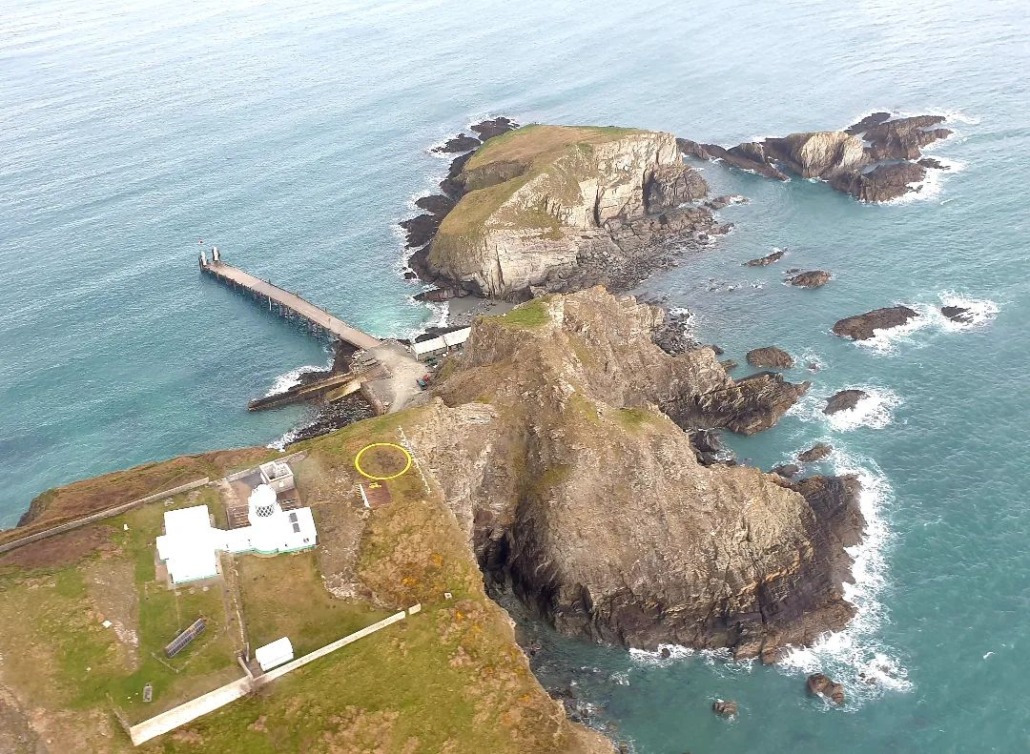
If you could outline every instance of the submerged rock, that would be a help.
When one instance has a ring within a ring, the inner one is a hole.
[[[787,282],[791,285],[798,287],[811,288],[819,288],[831,280],[831,273],[820,270],[814,270],[800,273],[788,278]]]
[[[738,706],[736,702],[731,700],[726,700],[718,699],[712,704],[712,709],[715,714],[721,717],[727,718],[736,716],[738,713]]]
[[[858,389],[846,389],[838,392],[827,400],[827,404],[822,411],[826,414],[831,415],[841,411],[854,409],[861,400],[868,397],[867,393]]]
[[[793,358],[785,351],[777,347],[769,346],[748,351],[746,355],[746,362],[752,366],[770,368],[791,368],[794,364]]]
[[[784,250],[777,250],[761,258],[749,260],[741,266],[757,267],[762,266],[767,266],[779,260],[784,256],[785,252]]]
[[[816,462],[825,458],[833,452],[833,448],[829,444],[820,442],[809,449],[798,454],[798,460],[804,463]]]
[[[846,337],[856,340],[863,340],[875,337],[877,330],[884,330],[904,325],[912,319],[918,317],[918,313],[909,307],[900,305],[892,307],[879,309],[839,320],[833,325],[833,332],[839,336]]]

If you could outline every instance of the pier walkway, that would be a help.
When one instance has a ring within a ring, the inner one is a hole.
[[[230,285],[245,289],[260,299],[267,300],[270,308],[274,304],[286,313],[307,321],[310,325],[360,349],[370,350],[381,345],[381,341],[351,326],[319,307],[298,296],[271,283],[260,279],[240,269],[217,259],[201,263],[201,270]]]

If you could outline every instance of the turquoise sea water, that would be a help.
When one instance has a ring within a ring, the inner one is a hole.
[[[321,345],[232,292],[200,279],[194,264],[198,238],[220,246],[227,259],[301,293],[374,334],[403,334],[432,315],[406,300],[411,290],[395,273],[402,254],[394,225],[446,166],[426,148],[473,120],[500,113],[531,121],[641,126],[727,144],[762,135],[845,126],[873,109],[949,113],[959,134],[933,151],[960,167],[915,203],[868,207],[804,180],[780,184],[703,165],[717,191],[745,193],[752,203],[722,212],[737,230],[717,246],[642,286],[694,311],[699,338],[722,344],[734,358],[753,347],[775,343],[804,358],[792,378],[813,380],[812,396],[772,431],[733,444],[741,456],[769,466],[822,438],[839,450],[824,468],[857,470],[867,480],[866,511],[873,525],[852,596],[861,609],[853,628],[773,670],[693,655],[663,661],[563,640],[548,641],[544,664],[578,667],[578,686],[643,754],[726,752],[1016,752],[1030,750],[1030,712],[1025,705],[1030,637],[1028,411],[1025,375],[1030,373],[1026,177],[1030,164],[1030,7],[1024,2],[810,2],[694,4],[425,3],[229,2],[213,7],[156,1],[131,4],[0,0],[0,470],[5,480],[0,525],[12,525],[34,494],[56,484],[172,454],[274,440],[302,417],[300,410],[250,415],[244,406],[292,368],[328,359]],[[924,308],[926,326],[872,348],[842,342],[828,332],[836,318],[897,302]],[[875,395],[855,421],[828,423],[815,399],[855,385]],[[847,682],[850,702],[832,710],[803,694],[804,674],[821,667]],[[977,327],[954,329],[933,316],[931,307],[953,299],[975,302],[984,317]],[[835,281],[812,293],[780,285],[784,268],[831,269]],[[742,715],[728,724],[707,710],[714,697],[737,699]],[[759,270],[739,266],[777,246],[790,249],[780,265]]]

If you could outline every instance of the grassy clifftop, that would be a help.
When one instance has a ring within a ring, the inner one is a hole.
[[[250,556],[222,563],[226,583],[169,591],[155,573],[154,546],[166,509],[206,503],[218,518],[225,488],[202,488],[0,556],[0,750],[34,754],[70,751],[134,752],[116,716],[133,723],[242,675],[233,656],[245,640],[237,616],[241,615],[252,647],[287,634],[300,652],[309,651],[398,609],[420,601],[423,612],[302,668],[259,692],[135,750],[173,754],[282,754],[290,752],[427,754],[487,751],[505,754],[599,754],[613,750],[601,737],[568,722],[561,707],[544,693],[516,644],[508,616],[486,596],[476,561],[432,474],[424,480],[416,468],[387,484],[393,500],[381,508],[366,511],[356,489],[355,454],[371,442],[398,442],[398,430],[426,420],[424,408],[365,421],[301,445],[308,456],[294,465],[304,503],[314,507],[320,541],[316,550],[268,559]],[[201,475],[218,476],[223,467],[262,460],[266,452],[257,450],[224,456],[178,459],[81,482],[46,495],[62,516],[126,497],[132,498]],[[208,631],[186,651],[167,662],[160,648],[200,614],[209,619]],[[25,731],[9,750],[4,729]],[[152,683],[153,702],[143,702],[142,688]]]

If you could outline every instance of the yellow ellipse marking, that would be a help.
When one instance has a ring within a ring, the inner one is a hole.
[[[412,456],[406,448],[397,444],[380,442],[367,445],[360,450],[355,457],[354,463],[355,467],[359,474],[369,479],[379,481],[386,481],[394,479],[406,473],[410,468],[412,464]],[[406,460],[404,468],[400,471],[394,474],[386,476],[381,476],[370,474],[361,468],[360,461],[363,454],[367,451],[379,447],[386,447],[395,449],[402,452]]]

